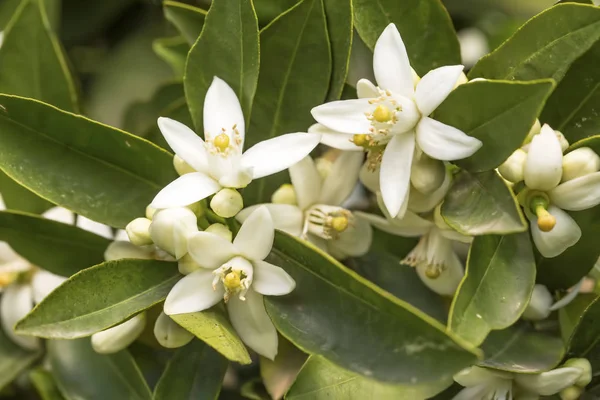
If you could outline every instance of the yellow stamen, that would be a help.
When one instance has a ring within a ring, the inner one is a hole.
[[[549,213],[547,209],[549,204],[548,199],[542,196],[538,196],[531,199],[530,206],[531,210],[535,213],[538,219],[537,224],[539,228],[542,232],[549,232],[555,227],[556,223],[556,218]]]
[[[228,273],[224,276],[223,282],[225,287],[230,290],[234,290],[238,289],[241,285],[241,273],[238,271],[232,271]]]
[[[360,147],[363,147],[368,146],[370,139],[369,135],[363,134],[355,134],[354,136],[353,134],[352,142],[356,145]]]
[[[348,223],[348,218],[344,216],[336,216],[338,217],[333,217],[331,221],[331,227],[336,231],[340,233],[344,231],[348,228],[349,222]]]
[[[441,272],[439,268],[427,268],[425,271],[425,275],[430,279],[436,279],[440,276]]]
[[[224,152],[228,149],[230,143],[230,139],[228,135],[224,133],[221,133],[214,138],[213,143],[214,145],[219,151]]]
[[[392,118],[392,113],[389,108],[383,105],[378,105],[374,111],[373,112],[373,118],[378,122],[382,123],[390,121]]]
[[[17,279],[18,275],[18,273],[14,272],[6,272],[0,274],[0,288],[5,287],[12,283]]]

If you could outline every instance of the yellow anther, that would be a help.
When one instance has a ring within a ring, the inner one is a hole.
[[[238,289],[241,285],[241,273],[238,271],[232,271],[228,273],[227,273],[223,279],[224,286],[228,289],[230,290],[234,290]]]
[[[0,273],[0,288],[5,287],[12,283],[17,279],[18,275],[18,273],[14,272],[6,272],[4,273]]]
[[[556,223],[556,218],[549,213],[546,209],[539,205],[536,209],[536,214],[538,218],[537,223],[539,229],[543,232],[549,232],[555,227]]]
[[[230,139],[228,135],[224,133],[221,133],[214,138],[213,143],[214,145],[219,151],[224,152],[228,149],[230,143]]]
[[[344,231],[348,228],[349,224],[348,218],[344,216],[336,216],[338,217],[333,217],[331,221],[331,226],[336,232],[340,233]]]
[[[366,134],[355,134],[354,136],[353,134],[352,142],[356,145],[360,147],[365,147],[369,145],[370,140],[370,136]]]
[[[380,106],[377,106],[372,115],[374,119],[378,122],[382,123],[390,121],[392,118],[392,113],[389,108],[383,105],[378,105]]]
[[[430,279],[436,279],[440,276],[441,272],[440,269],[436,268],[427,268],[425,271],[425,275]]]

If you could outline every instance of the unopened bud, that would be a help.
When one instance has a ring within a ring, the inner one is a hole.
[[[570,367],[577,368],[581,370],[581,374],[579,378],[574,384],[582,388],[586,386],[591,382],[592,378],[592,368],[591,364],[587,359],[583,358],[573,358],[568,360],[564,363],[563,367]]]
[[[511,155],[503,164],[498,167],[498,171],[499,171],[503,178],[513,183],[518,183],[524,179],[524,169],[527,158],[527,153],[521,149],[518,149],[511,154]]]
[[[180,326],[162,311],[157,319],[154,328],[154,333],[157,340],[164,348],[176,348],[184,346],[190,342],[195,336]]]
[[[424,154],[423,154],[413,162],[411,170],[410,181],[414,188],[423,194],[427,195],[438,189],[444,181],[446,172],[445,167],[443,162],[438,160],[433,159]]]
[[[243,207],[243,201],[242,197],[237,190],[233,189],[225,188],[216,193],[210,201],[210,207],[219,217],[228,218],[235,216]]]
[[[152,252],[143,247],[139,247],[129,242],[125,241],[115,241],[110,243],[106,250],[105,249],[104,257],[106,261],[110,261],[114,260],[130,258],[133,259],[153,259]]]
[[[149,204],[146,208],[146,210],[145,214],[147,219],[152,220],[154,215],[158,210],[157,209],[152,207]]]
[[[562,176],[562,181],[564,182],[596,172],[600,171],[600,157],[591,149],[587,147],[583,147],[574,150],[563,156],[563,160],[562,165],[563,169]]]
[[[173,165],[176,171],[180,176],[189,173],[196,172],[193,168],[182,159],[178,156],[176,154],[173,159]]]
[[[197,224],[197,219],[194,213],[187,208],[182,207],[180,208],[171,208],[158,211],[155,215],[150,226],[150,235],[155,244],[160,248],[172,255],[178,260],[187,253],[187,238],[193,233],[198,231]]]
[[[153,240],[151,239],[149,230],[152,220],[145,218],[137,218],[132,221],[126,226],[126,231],[130,241],[137,246],[141,246],[153,244]]]
[[[537,283],[534,287],[530,300],[525,310],[522,315],[523,319],[537,321],[545,319],[549,316],[551,312],[550,308],[553,302],[552,296],[546,286]]]
[[[524,143],[530,143],[534,136],[540,133],[541,131],[541,124],[539,120],[540,119],[536,119],[533,125],[530,129],[528,133]]]
[[[231,231],[228,227],[224,225],[219,223],[216,223],[211,225],[204,231],[209,232],[218,235],[229,242],[232,242],[232,239],[233,235]]]
[[[292,184],[283,184],[274,192],[271,198],[272,203],[279,204],[284,204],[297,205],[297,200],[295,190]]]
[[[461,73],[454,87],[454,89],[463,84],[468,83],[468,79],[464,72],[461,72]]]
[[[126,348],[138,338],[144,329],[146,322],[146,317],[143,311],[127,321],[106,330],[93,334],[91,338],[91,343],[93,348],[97,353],[108,354],[117,352]]]
[[[559,131],[555,130],[555,132],[556,136],[559,141],[561,148],[563,152],[569,147],[569,143],[562,133]]]
[[[186,275],[187,275],[201,268],[201,266],[197,263],[195,261],[190,255],[189,253],[188,253],[178,260],[178,269],[181,274]]]
[[[567,388],[560,391],[559,395],[561,399],[562,400],[576,400],[580,398],[583,392],[583,389],[577,386],[572,386]]]

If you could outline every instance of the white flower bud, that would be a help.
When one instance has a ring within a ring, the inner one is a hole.
[[[271,198],[272,203],[279,204],[285,204],[296,205],[297,203],[296,193],[292,184],[283,184],[275,191]]]
[[[453,89],[455,89],[459,86],[463,84],[468,83],[469,81],[465,73],[463,72],[462,71]]]
[[[524,169],[527,158],[527,153],[521,149],[517,149],[503,164],[498,167],[498,171],[499,171],[503,178],[513,183],[518,183],[524,179]]]
[[[92,346],[97,353],[106,354],[115,353],[126,348],[138,338],[144,330],[146,322],[146,317],[143,311],[127,321],[106,330],[93,334],[91,338],[91,342]]]
[[[184,346],[190,342],[195,336],[180,326],[162,311],[157,319],[154,328],[154,333],[157,340],[164,348],[176,348]]]
[[[237,190],[233,189],[225,188],[216,193],[210,201],[210,207],[219,217],[228,218],[235,216],[243,207],[243,199]]]
[[[176,154],[173,159],[173,165],[176,171],[180,176],[189,173],[196,172],[193,168],[182,159],[178,156]]]
[[[154,208],[149,205],[146,207],[146,211],[145,214],[147,219],[152,220],[154,215],[158,210]]]
[[[420,157],[418,157],[413,161],[411,170],[410,181],[414,188],[423,194],[427,195],[438,189],[444,181],[446,171],[443,161],[435,160],[422,153]]]
[[[320,157],[315,160],[315,165],[319,174],[321,178],[326,179],[329,175],[331,172],[333,164],[333,162],[330,158],[326,157]]]
[[[561,399],[562,400],[576,400],[580,398],[583,392],[583,389],[577,386],[572,386],[567,388],[560,391],[559,395]]]
[[[477,28],[472,27],[460,30],[457,34],[458,40],[459,40],[462,63],[469,68],[473,66],[480,58],[489,52],[488,40],[484,33]]]
[[[539,120],[540,119],[536,119],[533,125],[528,133],[524,142],[525,143],[530,143],[533,137],[541,132],[541,124]]]
[[[563,160],[562,164],[563,168],[562,180],[563,182],[596,172],[600,171],[600,157],[591,149],[587,147],[583,147],[572,151],[569,153],[563,156]]]
[[[126,232],[130,240],[134,245],[139,246],[149,245],[153,243],[149,231],[152,220],[145,218],[137,218],[132,221],[126,226]]]
[[[178,260],[187,253],[187,238],[193,233],[198,231],[196,215],[190,209],[181,207],[182,208],[174,208],[159,210],[155,215],[150,226],[150,235],[155,244],[160,248],[172,255]]]
[[[228,227],[224,225],[219,223],[216,223],[211,225],[204,231],[209,232],[218,235],[224,239],[230,242],[232,242],[233,235],[231,231]]]
[[[115,241],[110,243],[106,250],[105,249],[104,257],[106,261],[109,261],[127,258],[140,259],[153,259],[152,252],[145,248],[136,246],[130,242],[124,241]]]
[[[553,302],[552,296],[546,286],[537,283],[534,287],[530,300],[525,310],[522,315],[523,319],[537,321],[545,319],[549,316],[551,312],[550,308]]]
[[[556,131],[555,129],[555,133],[560,143],[562,151],[564,152],[569,147],[569,143],[562,133],[560,131]]]
[[[182,258],[178,260],[178,269],[181,274],[186,275],[187,275],[201,268],[201,266],[197,263],[194,260],[190,255],[189,253],[185,254]]]
[[[592,367],[590,363],[587,359],[583,358],[573,358],[568,360],[564,363],[563,367],[570,367],[577,368],[581,370],[581,374],[579,378],[574,384],[582,388],[586,386],[591,382],[592,378]]]

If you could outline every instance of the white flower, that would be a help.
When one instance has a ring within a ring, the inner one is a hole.
[[[172,255],[177,259],[182,258],[187,252],[187,241],[189,236],[198,231],[196,215],[188,208],[182,207],[175,207],[160,210],[154,214],[152,221],[149,227],[149,233],[152,240],[158,247]]]
[[[271,216],[266,207],[259,207],[244,222],[232,243],[215,234],[207,232],[199,232],[190,237],[188,244],[189,254],[202,268],[195,271],[184,277],[172,288],[164,304],[164,312],[168,315],[203,311],[217,304],[221,299],[225,299],[231,322],[243,341],[256,352],[272,360],[277,352],[277,333],[265,309],[262,295],[284,295],[290,293],[295,287],[295,281],[281,268],[262,260],[271,252],[274,238],[274,228]]]
[[[440,67],[427,73],[415,86],[413,74],[404,44],[394,24],[390,24],[382,33],[375,46],[373,63],[375,75],[379,87],[364,79],[357,83],[358,99],[332,102],[314,108],[311,113],[319,123],[343,136],[369,151],[370,169],[375,169],[380,163],[380,188],[386,208],[393,217],[401,213],[408,196],[411,166],[416,143],[423,152],[434,159],[448,161],[462,159],[475,153],[482,145],[481,141],[457,129],[430,118],[430,114],[437,108],[454,88],[463,70],[461,65]],[[336,142],[328,135],[328,144],[333,146]]]
[[[570,288],[567,294],[555,303],[551,294],[547,287],[541,284],[536,284],[533,291],[529,302],[525,310],[522,315],[523,319],[535,321],[546,319],[552,312],[568,305],[580,292],[586,278],[582,278],[577,284]]]
[[[297,204],[265,204],[272,216],[275,228],[309,241],[328,252],[335,257],[341,259],[351,256],[359,256],[364,254],[369,250],[372,239],[372,231],[368,223],[355,217],[350,211],[341,207],[342,203],[349,197],[356,184],[363,157],[363,153],[351,152],[342,152],[333,163],[329,172],[325,178],[320,175],[316,165],[312,158],[307,157],[289,169]],[[243,209],[236,218],[240,221],[244,221],[259,205]]]
[[[223,81],[215,77],[206,95],[204,109],[204,140],[183,124],[167,118],[159,118],[158,125],[166,140],[177,156],[187,163],[196,172],[186,173],[161,190],[154,199],[151,206],[158,209],[185,206],[196,202],[216,193],[224,188],[243,188],[253,180],[284,170],[304,157],[314,149],[320,140],[320,134],[296,133],[283,135],[258,143],[242,154],[245,135],[244,116],[235,92]]]
[[[100,332],[95,333],[91,337],[91,343],[93,348],[97,353],[106,354],[115,353],[127,347],[136,340],[143,331],[146,324],[146,318],[145,311],[136,315],[125,322]]]
[[[469,68],[476,64],[478,60],[489,52],[489,48],[487,38],[483,32],[477,28],[472,27],[460,30],[457,34],[460,46],[462,62]]]

